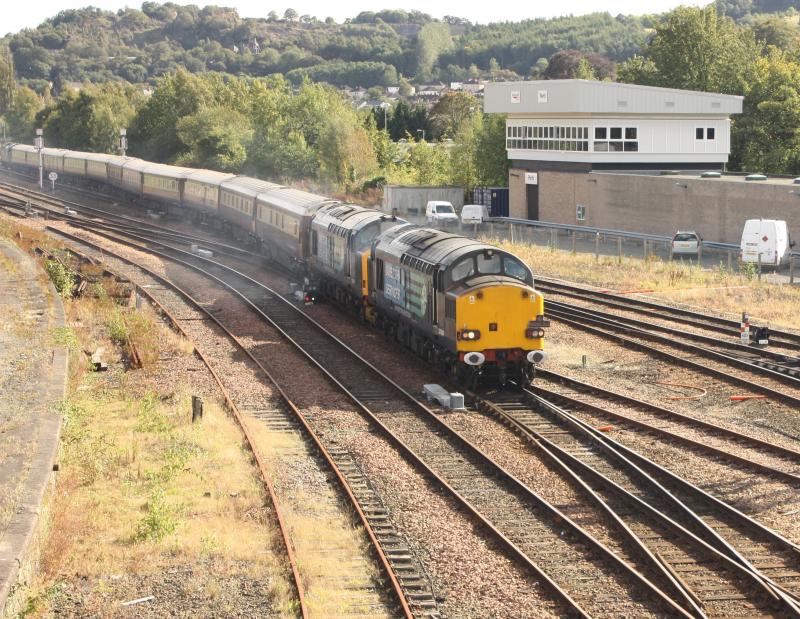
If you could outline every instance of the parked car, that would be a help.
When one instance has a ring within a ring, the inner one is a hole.
[[[426,217],[428,223],[437,224],[454,224],[458,222],[458,217],[451,203],[447,201],[428,201],[426,207]]]
[[[740,250],[740,258],[743,263],[761,263],[766,266],[773,266],[777,268],[789,261],[792,249],[796,243],[791,241],[787,224],[785,220],[763,219],[746,220],[741,239]]]
[[[673,237],[671,243],[672,253],[673,257],[678,256],[682,257],[689,256],[697,257],[699,255],[702,239],[695,231],[679,231]]]
[[[489,210],[485,205],[477,204],[468,204],[463,206],[461,213],[461,221],[465,224],[480,224],[490,217]]]

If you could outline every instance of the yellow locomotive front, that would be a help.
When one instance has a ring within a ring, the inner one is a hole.
[[[544,317],[544,306],[542,294],[528,286],[504,282],[472,288],[458,295],[455,300],[456,346],[459,362],[466,366],[462,372],[466,374],[476,373],[487,379],[503,383],[508,378],[532,379],[534,365],[544,360],[544,330],[549,324]]]
[[[542,295],[534,289],[531,271],[515,257],[502,251],[487,247],[456,262],[450,272],[455,286],[447,292],[452,320],[449,326],[454,337],[460,376],[466,381],[497,382],[502,384],[508,379],[528,380],[533,377],[535,364],[544,360],[544,334],[549,323],[544,316],[544,303]]]

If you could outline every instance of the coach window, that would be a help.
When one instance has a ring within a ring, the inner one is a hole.
[[[710,127],[706,129],[706,139],[709,140],[715,140],[715,128],[711,127]]]

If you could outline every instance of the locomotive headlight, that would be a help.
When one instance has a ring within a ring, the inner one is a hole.
[[[480,331],[476,330],[467,329],[460,331],[459,337],[461,340],[472,341],[476,341],[480,339]]]
[[[527,328],[525,334],[527,339],[536,339],[543,338],[545,334],[544,329],[540,328]]]

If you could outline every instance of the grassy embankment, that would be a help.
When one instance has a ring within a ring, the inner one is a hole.
[[[124,600],[147,596],[164,580],[187,579],[174,587],[189,594],[200,608],[223,615],[240,607],[239,593],[243,587],[280,614],[293,615],[294,607],[278,556],[272,551],[275,533],[269,521],[264,492],[248,453],[243,448],[241,432],[231,419],[207,393],[203,422],[191,424],[190,396],[209,386],[192,384],[192,372],[173,371],[170,366],[186,367],[193,350],[191,344],[167,328],[147,306],[137,311],[120,302],[130,290],[96,271],[97,279],[80,298],[69,298],[70,272],[51,262],[43,265],[63,295],[68,327],[56,330],[51,337],[70,351],[69,395],[62,405],[63,422],[58,481],[50,506],[51,520],[42,549],[40,574],[27,593],[28,604],[23,617],[48,616],[54,609],[85,616],[115,616]],[[0,232],[28,251],[35,246],[56,249],[59,244],[26,227],[0,219]],[[88,354],[103,346],[109,371],[93,372]],[[131,348],[136,350],[142,367],[131,367]],[[156,599],[158,607],[168,614],[171,600]]]
[[[601,256],[598,262],[592,254],[584,254],[525,244],[501,242],[500,246],[516,254],[531,266],[535,275],[557,278],[614,290],[650,290],[649,296],[693,306],[700,310],[722,312],[735,319],[744,311],[748,311],[753,320],[776,327],[800,329],[800,286],[768,284],[765,278],[758,282],[753,271],[742,273],[729,271],[724,263],[707,271],[690,262],[666,261],[654,256],[647,260],[625,257],[620,265],[616,257]]]

